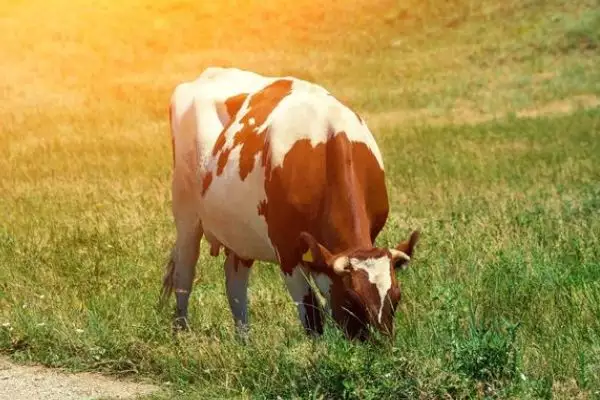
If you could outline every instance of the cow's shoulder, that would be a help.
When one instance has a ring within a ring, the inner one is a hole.
[[[269,139],[272,149],[272,160],[273,167],[281,165],[285,156],[296,144],[306,141],[313,147],[326,143],[342,132],[349,142],[364,144],[375,159],[382,170],[383,164],[382,156],[374,137],[368,126],[358,113],[323,87],[307,81],[291,78],[291,88],[286,97],[277,103],[268,119],[269,127]]]

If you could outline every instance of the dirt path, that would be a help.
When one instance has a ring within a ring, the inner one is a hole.
[[[97,374],[87,373],[79,373],[75,374],[62,372],[40,366],[27,366],[15,365],[5,358],[0,358],[0,400],[64,400],[97,399],[134,399],[140,396],[151,394],[159,390],[158,386],[113,379]]]

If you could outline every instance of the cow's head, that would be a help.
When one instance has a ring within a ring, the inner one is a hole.
[[[392,336],[394,332],[394,315],[401,298],[400,286],[396,276],[396,271],[406,269],[419,237],[419,230],[412,232],[409,239],[401,242],[394,248],[378,248],[356,249],[338,254],[333,254],[310,234],[303,231],[300,237],[307,251],[302,259],[317,272],[325,273],[331,278],[332,284],[330,289],[332,314],[334,319],[344,330],[348,337],[363,340],[369,337],[369,325],[384,334]]]

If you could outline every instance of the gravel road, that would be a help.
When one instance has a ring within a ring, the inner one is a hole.
[[[51,400],[134,399],[139,396],[150,394],[159,390],[157,386],[122,380],[118,380],[92,373],[68,373],[39,366],[25,366],[13,364],[7,358],[0,358],[0,400]]]

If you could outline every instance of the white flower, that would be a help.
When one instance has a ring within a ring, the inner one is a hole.
[[[527,377],[522,373],[520,373],[520,378],[524,381],[528,380],[527,379]]]

